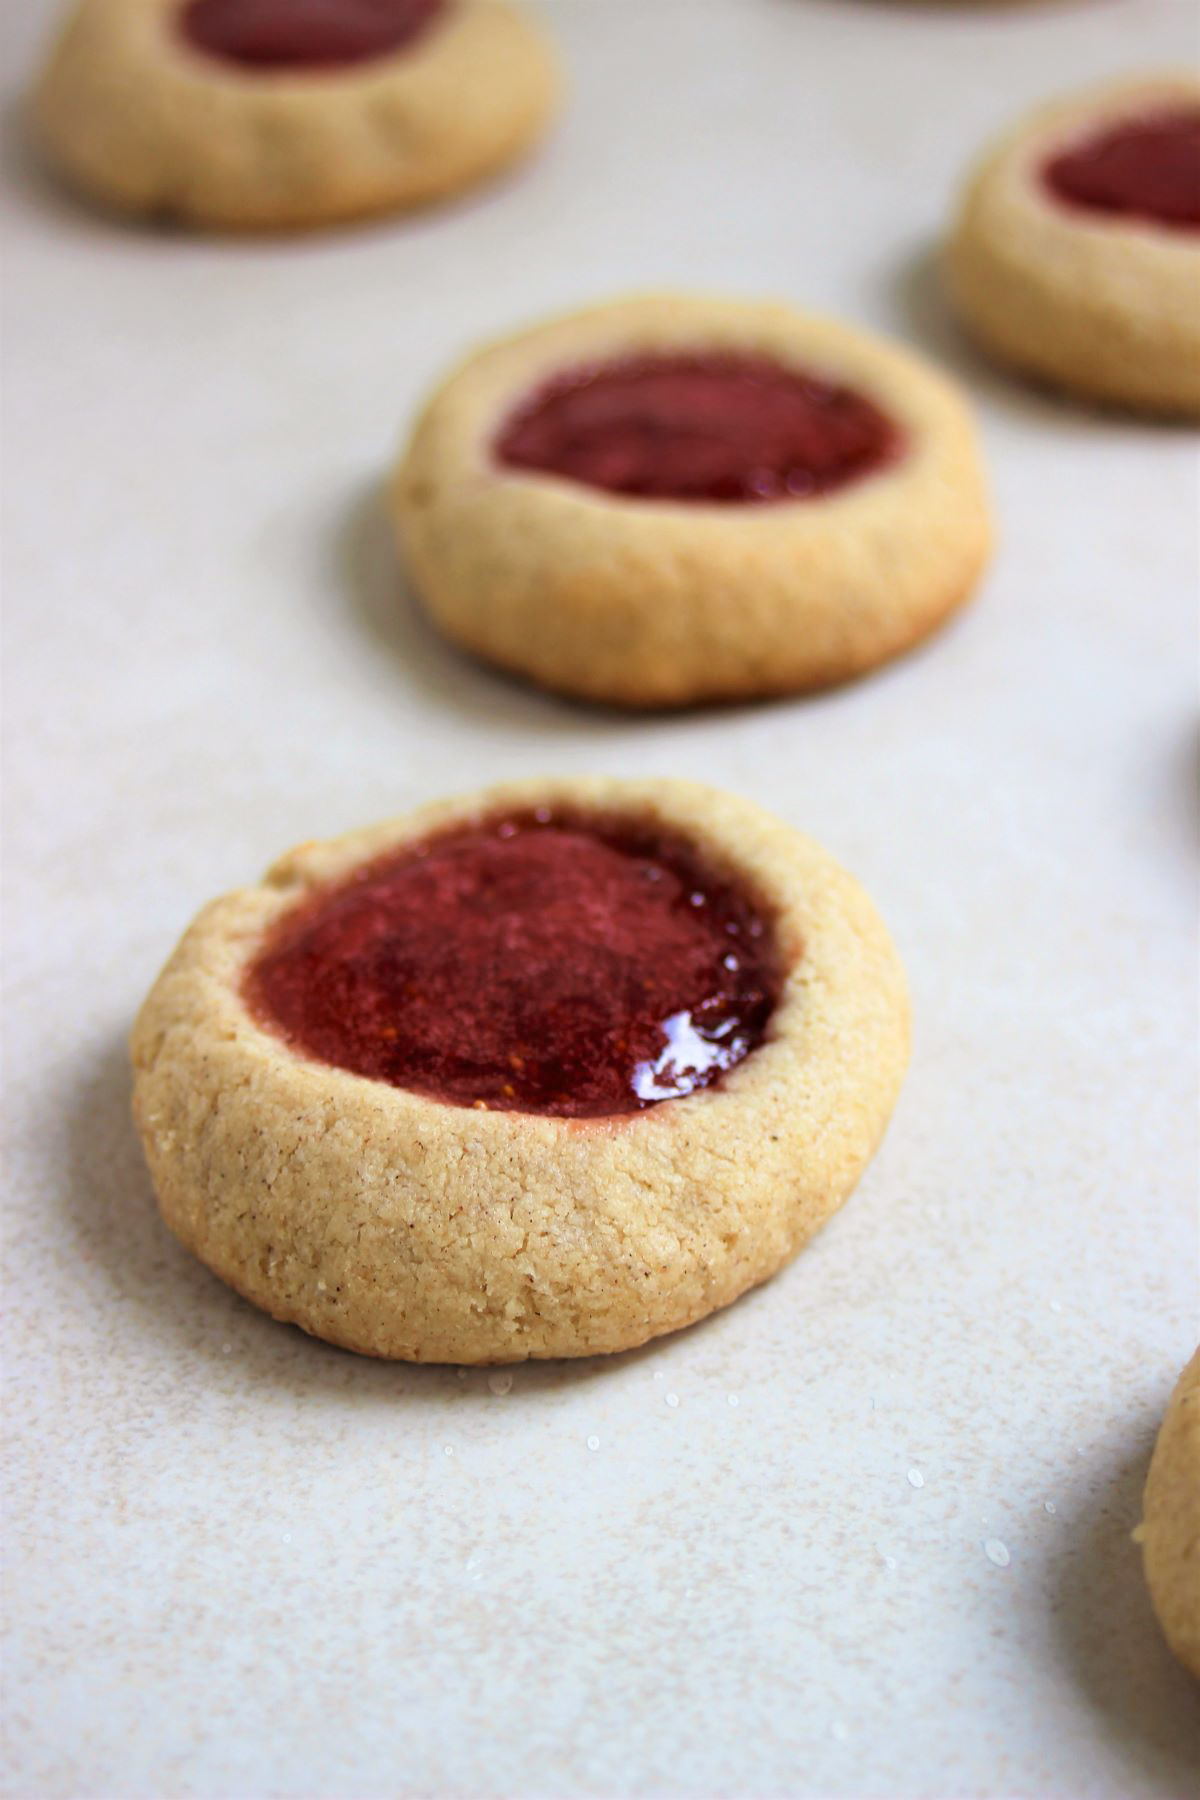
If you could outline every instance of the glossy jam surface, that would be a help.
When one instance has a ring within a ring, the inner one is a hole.
[[[670,501],[738,503],[781,501],[826,494],[898,458],[903,444],[898,427],[864,396],[759,356],[715,353],[642,355],[566,371],[518,406],[494,443],[497,459],[510,467],[553,474],[624,496]]]
[[[458,828],[369,864],[284,917],[247,975],[245,993],[252,1012],[296,1049],[322,1062],[453,1104],[581,1118],[628,1114],[708,1085],[761,1043],[780,987],[769,917],[741,885],[711,868],[690,842],[651,823],[540,810]]]
[[[1056,197],[1077,208],[1112,215],[1125,215],[1184,230],[1200,229],[1200,107],[1178,107],[1127,120],[1086,137],[1049,160],[1043,167],[1043,179]]]
[[[355,63],[396,52],[421,35],[443,9],[446,0],[189,0],[179,15],[183,35],[195,48],[223,60],[258,68],[326,68]]]

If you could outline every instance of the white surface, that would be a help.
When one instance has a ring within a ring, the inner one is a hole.
[[[1097,416],[1021,388],[969,354],[944,316],[927,257],[964,159],[996,124],[1048,91],[1189,55],[1196,13],[1187,0],[928,7],[849,0],[567,0],[543,5],[573,72],[571,109],[547,154],[511,183],[435,215],[300,243],[202,243],[119,228],[65,199],[39,175],[8,109],[7,383],[9,1395],[19,1425],[9,1469],[9,1795],[24,1796],[1181,1796],[1197,1791],[1200,1701],[1157,1637],[1130,1538],[1152,1435],[1175,1375],[1197,1340],[1194,954],[1196,461],[1188,433]],[[918,1015],[914,1066],[886,1146],[854,1200],[790,1272],[698,1330],[611,1363],[458,1376],[360,1363],[268,1322],[226,1292],[160,1228],[128,1118],[124,1031],[158,965],[197,905],[288,846],[487,779],[547,769],[689,773],[746,792],[822,839],[865,879],[907,957]],[[559,305],[654,282],[781,293],[905,336],[955,367],[977,392],[1005,542],[977,604],[924,651],[872,680],[819,700],[665,720],[618,718],[554,703],[461,662],[403,602],[374,487],[419,394],[467,343]],[[49,5],[5,14],[6,91],[22,89]]]

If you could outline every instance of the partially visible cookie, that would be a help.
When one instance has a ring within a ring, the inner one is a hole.
[[[1053,103],[1020,122],[986,153],[964,192],[949,238],[945,264],[950,292],[966,324],[986,348],[1011,365],[1086,396],[1163,414],[1200,416],[1200,79],[1181,73],[1123,80]]]
[[[687,1324],[728,1303],[786,1263],[849,1195],[883,1134],[908,1058],[908,1002],[901,964],[870,901],[825,851],[749,803],[684,781],[546,780],[498,788],[286,855],[258,885],[224,897],[201,912],[154,985],[133,1030],[134,1110],[166,1223],[218,1274],[266,1311],[342,1346],[385,1358],[473,1363],[616,1352]]]
[[[951,381],[911,353],[859,330],[778,304],[682,295],[630,298],[557,319],[475,352],[454,371],[427,403],[392,481],[393,514],[403,555],[429,613],[452,639],[483,657],[569,695],[632,706],[666,706],[796,692],[846,680],[898,654],[934,630],[969,596],[988,557],[992,527],[969,405]]]
[[[79,0],[38,79],[34,100],[41,137],[63,173],[91,195],[119,209],[214,228],[300,229],[414,206],[476,182],[519,156],[541,132],[555,103],[558,77],[547,44],[520,12],[499,0]]]
[[[1141,1539],[1146,1577],[1154,1607],[1170,1647],[1191,1673],[1200,1679],[1200,1349],[1183,1372],[1173,1394],[1158,1437],[1145,1488]]]

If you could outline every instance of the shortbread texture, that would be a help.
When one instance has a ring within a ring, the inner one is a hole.
[[[302,229],[423,204],[480,180],[514,160],[541,133],[557,103],[558,79],[553,55],[541,36],[520,12],[497,0],[450,0],[445,13],[409,47],[352,65],[318,70],[244,69],[191,47],[177,27],[182,0],[81,0],[54,47],[35,87],[34,111],[42,141],[64,176],[110,207],[213,229]]]
[[[908,648],[940,625],[972,592],[992,542],[989,506],[969,405],[952,382],[909,352],[839,323],[798,313],[784,304],[670,294],[629,298],[553,321],[475,352],[451,374],[425,407],[391,484],[392,510],[402,556],[428,612],[452,640],[490,661],[567,695],[632,707],[668,707],[804,691],[849,679]],[[619,496],[547,474],[500,466],[492,452],[497,433],[516,406],[563,370],[633,354],[748,352],[858,390],[894,419],[907,441],[898,460],[822,496],[761,504],[675,503]]]
[[[1018,369],[1089,398],[1155,413],[1200,417],[1200,232],[1072,207],[1047,191],[1040,172],[1047,159],[1082,136],[1129,118],[1178,105],[1200,105],[1200,80],[1183,73],[1110,83],[1047,106],[1019,123],[987,151],[965,188],[946,247],[945,270],[949,291],[968,329],[988,351]]]
[[[1144,1494],[1143,1554],[1146,1576],[1154,1607],[1172,1650],[1193,1675],[1200,1679],[1200,1353],[1198,1349],[1176,1385],[1155,1447]]]
[[[791,1258],[850,1194],[885,1129],[908,1061],[909,1019],[904,972],[881,921],[860,887],[820,848],[751,804],[689,782],[570,780],[504,786],[284,856],[260,885],[227,895],[201,912],[154,985],[133,1030],[134,1111],[163,1215],[173,1232],[227,1282],[266,1311],[336,1344],[379,1357],[478,1364],[621,1351],[701,1318],[765,1279]],[[710,861],[742,878],[773,914],[785,978],[766,1041],[713,1086],[632,1115],[583,1121],[450,1105],[312,1061],[251,1017],[240,992],[244,973],[275,923],[299,901],[390,849],[506,808],[546,804],[644,818],[690,835]]]

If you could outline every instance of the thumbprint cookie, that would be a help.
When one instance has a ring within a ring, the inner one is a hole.
[[[1195,1677],[1200,1678],[1200,1349],[1185,1369],[1174,1391],[1158,1437],[1145,1488],[1141,1537],[1146,1577],[1155,1610],[1171,1649]]]
[[[513,160],[540,133],[554,105],[557,82],[552,56],[536,29],[501,0],[80,0],[54,45],[35,91],[35,110],[45,144],[65,176],[95,197],[119,209],[214,228],[300,229],[414,206],[473,183]]]
[[[285,855],[258,885],[222,897],[199,914],[157,980],[133,1028],[134,1111],[162,1212],[170,1228],[225,1281],[274,1316],[357,1352],[401,1360],[483,1363],[620,1351],[698,1320],[774,1274],[820,1227],[852,1191],[886,1128],[908,1057],[908,1006],[903,969],[868,897],[825,851],[753,805],[687,781],[529,781],[457,800]]]
[[[987,152],[968,184],[947,244],[946,269],[949,288],[966,325],[986,349],[1016,368],[1089,398],[1162,414],[1200,416],[1200,80],[1181,74],[1122,81],[1056,102],[1022,121]]]
[[[475,352],[453,372],[428,402],[393,478],[392,505],[401,551],[427,610],[451,639],[484,658],[567,695],[631,706],[666,706],[796,692],[842,681],[900,653],[933,630],[971,593],[989,552],[989,511],[969,408],[953,383],[908,352],[850,327],[773,304],[672,295],[629,299],[558,319]]]

